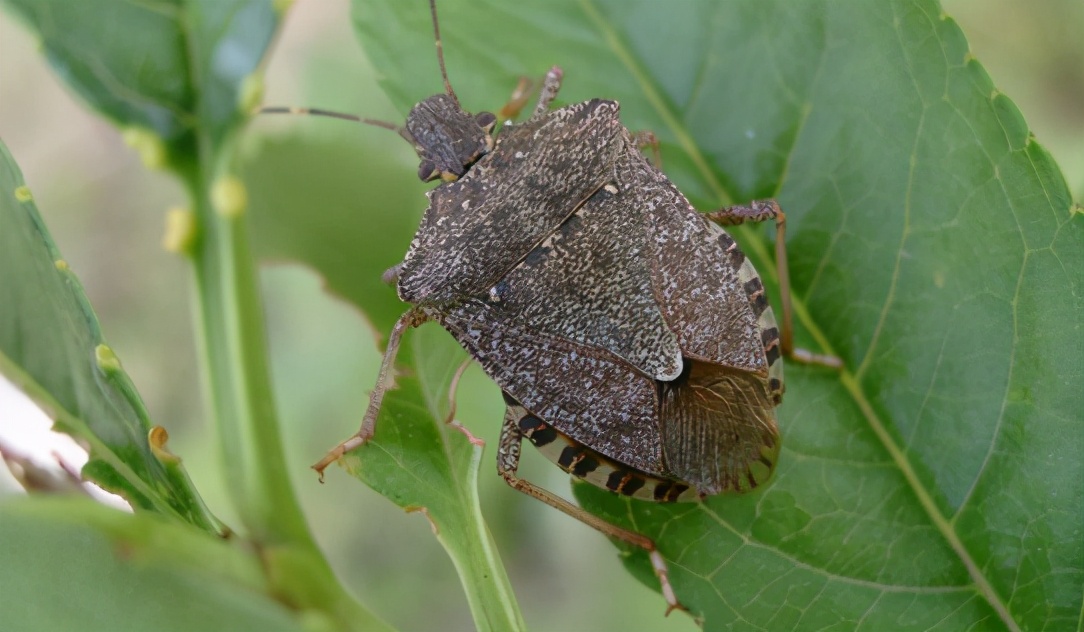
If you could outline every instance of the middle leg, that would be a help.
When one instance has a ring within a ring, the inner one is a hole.
[[[703,214],[710,220],[724,226],[738,225],[748,221],[755,222],[774,220],[776,227],[776,239],[775,243],[776,261],[779,276],[782,313],[782,320],[780,336],[780,346],[784,355],[798,362],[824,366],[840,370],[843,365],[841,359],[834,356],[814,353],[805,349],[795,348],[793,344],[793,321],[789,272],[785,241],[785,214],[774,200],[756,200],[748,206],[732,206]]]

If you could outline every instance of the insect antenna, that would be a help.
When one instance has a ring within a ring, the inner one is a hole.
[[[458,98],[451,86],[447,73],[443,53],[443,49],[436,9],[435,0],[429,0],[433,25],[438,61],[444,85],[445,91],[452,99],[457,107],[461,107],[459,103]]]
[[[386,121],[365,118],[350,114],[312,108],[294,107],[273,106],[271,107],[263,107],[257,110],[257,114],[281,114],[328,117],[360,123],[395,131],[402,137],[413,144],[414,140],[406,128]]]

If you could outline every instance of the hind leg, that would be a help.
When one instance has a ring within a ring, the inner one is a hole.
[[[641,548],[648,552],[656,575],[660,582],[661,591],[668,604],[667,614],[676,609],[684,609],[678,601],[668,578],[668,567],[652,540],[640,534],[627,530],[607,522],[560,497],[517,476],[518,467],[523,436],[516,422],[517,417],[509,407],[506,414],[499,441],[497,460],[498,472],[510,486],[559,510],[608,536]]]

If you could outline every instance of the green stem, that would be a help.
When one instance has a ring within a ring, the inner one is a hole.
[[[270,382],[263,323],[256,286],[257,278],[250,252],[243,213],[231,217],[214,211],[210,198],[214,170],[201,166],[192,191],[201,234],[193,258],[198,306],[198,321],[206,383],[222,451],[228,489],[236,508],[252,539],[264,545],[312,541],[287,475]]]
[[[257,273],[249,244],[243,201],[233,214],[216,209],[211,199],[215,182],[228,174],[211,156],[230,155],[222,147],[201,152],[201,163],[183,174],[189,187],[200,233],[191,254],[194,268],[202,371],[223,458],[228,491],[250,539],[259,552],[275,594],[289,605],[319,617],[328,617],[341,629],[383,630],[389,628],[345,592],[314,542],[291,485],[285,463],[271,385]]]

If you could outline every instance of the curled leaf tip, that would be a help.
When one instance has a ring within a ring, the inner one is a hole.
[[[163,248],[168,251],[179,254],[191,254],[197,230],[196,218],[194,213],[188,208],[176,207],[168,210],[166,214],[166,226],[162,241]]]
[[[17,201],[24,203],[29,202],[33,200],[33,196],[30,190],[26,185],[18,186],[14,191],[14,196]]]
[[[109,373],[120,372],[121,366],[119,359],[111,348],[104,344],[100,344],[95,347],[95,358],[98,365],[104,372]]]
[[[247,189],[240,179],[231,175],[227,175],[216,180],[211,189],[211,202],[216,212],[222,216],[235,219],[243,214],[247,206]]]
[[[148,433],[148,441],[153,454],[158,461],[165,463],[180,463],[180,458],[169,451],[166,446],[169,438],[168,432],[162,426],[153,426]]]

